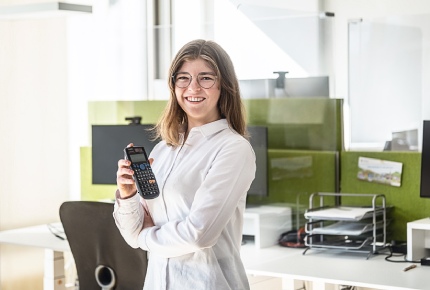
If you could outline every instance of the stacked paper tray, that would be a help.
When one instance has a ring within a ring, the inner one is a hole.
[[[345,221],[358,221],[367,218],[371,217],[374,213],[378,215],[383,213],[383,210],[379,211],[369,207],[353,207],[342,206],[338,207],[330,208],[325,208],[321,209],[308,211],[304,214],[305,218],[310,219],[332,220]]]
[[[335,223],[328,226],[318,227],[313,229],[312,232],[314,234],[340,235],[349,235],[358,236],[373,230],[373,224],[368,222],[358,222],[340,221]],[[375,226],[377,230],[383,228],[384,224],[383,222],[376,222]]]

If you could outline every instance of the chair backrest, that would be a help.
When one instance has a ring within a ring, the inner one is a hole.
[[[84,290],[101,289],[100,280],[109,279],[105,274],[109,274],[107,268],[112,269],[114,273],[116,282],[114,287],[104,287],[103,289],[137,290],[143,288],[147,266],[147,253],[141,249],[134,249],[127,244],[121,235],[117,227],[113,218],[113,203],[96,202],[88,201],[66,201],[60,207],[60,218],[75,261],[79,284],[79,288]],[[99,272],[100,277],[96,277],[95,271],[101,265],[106,267]]]

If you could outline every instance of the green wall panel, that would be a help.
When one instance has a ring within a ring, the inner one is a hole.
[[[81,199],[84,200],[96,201],[105,200],[113,200],[115,196],[116,185],[108,185],[92,184],[92,160],[91,156],[92,152],[92,147],[80,147],[81,177]]]
[[[335,167],[336,153],[332,152],[301,150],[291,150],[269,149],[268,154],[268,186],[269,192],[268,197],[263,201],[268,202],[296,203],[299,195],[306,195],[305,202],[308,202],[307,196],[316,191],[324,191],[333,192],[335,189]],[[255,197],[250,197],[250,200]]]
[[[424,218],[430,216],[430,199],[420,198],[420,184],[421,154],[417,152],[341,152],[341,192],[346,193],[376,193],[385,195],[387,204],[394,207],[391,214],[392,220],[391,227],[393,239],[404,241],[406,240],[406,232],[407,222]],[[358,157],[365,157],[385,160],[399,162],[403,163],[401,187],[396,187],[378,183],[374,183],[360,180],[357,178],[358,166]],[[343,198],[342,203],[354,204],[360,201],[360,198],[349,199]]]
[[[297,227],[303,226],[305,221],[303,214],[308,207],[310,195],[314,192],[334,192],[336,188],[335,178],[336,174],[335,166],[337,153],[328,151],[294,150],[278,149],[269,149],[268,154],[268,196],[263,198],[254,196],[248,196],[248,204],[281,204],[292,208],[293,216],[293,224]]]
[[[336,151],[340,151],[342,147],[341,116],[342,100],[338,99],[316,98],[272,98],[268,99],[253,99],[243,100],[247,114],[249,124],[256,125],[263,125],[268,127],[269,135],[269,148],[278,149],[309,150]]]
[[[125,124],[129,123],[124,119],[127,117],[131,117],[138,116],[142,117],[142,124],[154,123],[158,121],[160,115],[167,103],[167,101],[96,101],[94,102],[89,102],[88,107],[88,113],[89,125],[102,125]]]

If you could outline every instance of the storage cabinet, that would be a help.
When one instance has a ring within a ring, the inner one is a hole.
[[[280,236],[283,232],[289,231],[292,229],[291,208],[287,207],[279,206],[262,205],[256,207],[246,208],[244,215],[243,236],[253,237],[256,248],[263,248],[275,245],[277,244]]]
[[[418,260],[422,258],[430,256],[430,218],[426,218],[418,220],[407,223],[407,260],[411,261],[414,260]]]
[[[306,249],[303,254],[312,249],[326,249],[361,252],[371,255],[376,253],[387,246],[387,228],[389,221],[387,218],[387,210],[390,208],[386,206],[385,196],[381,194],[363,194],[331,193],[313,193],[310,197],[309,204],[309,208],[305,213],[305,217],[308,221],[305,227],[307,235],[305,241]],[[356,206],[349,206],[345,205],[339,206],[327,205],[327,201],[330,197],[338,197],[341,201],[343,197],[360,198],[360,201],[368,200],[367,204]],[[315,206],[316,201],[319,203]]]

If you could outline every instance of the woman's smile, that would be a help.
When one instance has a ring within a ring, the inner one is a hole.
[[[199,103],[205,100],[205,98],[201,97],[185,97],[185,98],[188,102],[195,103]]]

